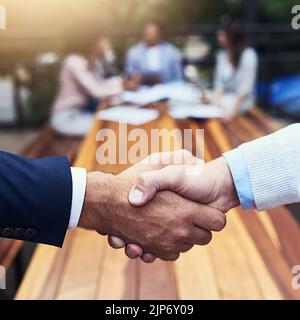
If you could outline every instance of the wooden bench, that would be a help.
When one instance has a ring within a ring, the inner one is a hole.
[[[245,212],[238,208],[231,210],[228,214],[228,222],[225,231],[215,234],[210,246],[195,247],[174,263],[166,263],[158,260],[152,265],[143,264],[139,261],[129,261],[122,251],[114,250],[107,246],[106,239],[93,232],[78,229],[68,233],[63,250],[39,244],[15,299],[300,299],[300,292],[291,287],[291,266],[300,263],[299,241],[300,237],[299,226],[285,206],[261,213],[255,211]],[[177,121],[167,116],[163,116],[159,119],[142,127],[147,131],[154,128],[176,128],[194,130],[200,128],[205,129],[205,157],[207,161],[219,156],[224,152],[244,142],[278,129],[280,125],[256,109],[226,126],[218,120],[204,121],[200,122],[191,120]],[[100,165],[96,163],[95,152],[100,143],[95,141],[96,134],[100,128],[109,128],[117,132],[117,124],[104,122],[97,120],[93,129],[82,145],[74,165],[84,166],[89,170],[99,170],[115,173],[122,171],[126,167],[117,165]]]
[[[53,131],[49,125],[45,125],[36,138],[25,148],[21,154],[27,157],[32,158],[38,158],[56,156],[67,155],[71,163],[73,162],[76,156],[79,145],[82,139],[77,137],[64,137],[57,134]],[[0,265],[1,265],[8,269],[15,257],[19,251],[22,245],[22,241],[0,238]]]

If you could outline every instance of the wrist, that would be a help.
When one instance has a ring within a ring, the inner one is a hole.
[[[109,205],[112,201],[112,195],[115,194],[112,190],[114,186],[114,176],[109,174],[105,174],[100,172],[92,172],[87,174],[87,181],[86,190],[83,207],[80,219],[77,227],[93,230],[97,230],[100,234],[106,234],[108,229],[106,221],[107,221],[107,216],[109,216],[110,209]]]
[[[222,190],[224,205],[225,212],[240,205],[238,195],[236,190],[231,172],[226,160],[224,157],[220,157],[215,161],[218,161],[221,168]]]

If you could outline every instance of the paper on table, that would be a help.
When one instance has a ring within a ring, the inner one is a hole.
[[[115,106],[117,107],[110,108],[105,110],[99,111],[97,115],[99,119],[108,121],[119,122],[125,122],[129,124],[138,126],[156,119],[159,117],[159,112],[156,110],[142,109],[138,109],[130,107],[122,106]]]
[[[178,119],[194,118],[198,119],[217,118],[222,118],[225,116],[224,111],[220,108],[216,106],[210,105],[195,105],[193,106],[186,106],[173,108],[173,109],[169,111],[169,113],[173,118]]]
[[[188,84],[179,82],[165,84],[161,84],[151,87],[143,87],[138,90],[134,92],[126,91],[122,94],[121,98],[124,102],[128,102],[137,104],[141,105],[145,105],[166,99],[183,102],[187,104],[196,104],[200,102],[201,92],[196,88]]]
[[[123,101],[140,105],[146,105],[160,101],[166,99],[168,99],[168,96],[164,93],[156,90],[150,89],[143,89],[136,92],[125,91],[122,95],[121,98]]]

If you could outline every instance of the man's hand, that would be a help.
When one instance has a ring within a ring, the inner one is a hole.
[[[128,79],[124,79],[123,84],[124,90],[130,91],[134,91],[137,90],[141,83],[142,78],[141,75],[137,74],[133,75],[129,78]]]
[[[141,247],[147,252],[165,260],[174,260],[178,258],[180,252],[184,252],[192,248],[194,244],[204,245],[210,241],[212,236],[210,231],[219,231],[225,226],[226,220],[224,215],[216,209],[208,207],[204,205],[193,202],[173,193],[165,191],[158,194],[154,200],[141,208],[137,208],[130,205],[128,199],[128,195],[132,186],[142,172],[144,172],[147,165],[138,164],[118,176],[100,173],[92,173],[88,174],[86,195],[82,214],[79,222],[79,226],[87,229],[95,230],[104,235],[108,234],[122,239],[127,243],[132,244],[136,244]]]
[[[129,199],[132,205],[138,206],[142,206],[150,201],[156,196],[157,192],[164,190],[170,190],[188,199],[211,206],[225,214],[230,209],[239,205],[239,202],[230,171],[225,158],[221,157],[204,165],[202,163],[189,165],[174,165],[166,166],[157,171],[150,172],[146,172],[140,175],[137,181],[130,192]],[[129,257],[140,256],[146,262],[154,262],[155,256],[143,253],[142,248],[134,244],[130,244],[126,246],[126,253]],[[110,244],[116,248],[119,239],[110,239]]]
[[[146,172],[140,175],[137,181],[130,192],[129,199],[130,203],[135,206],[143,206],[154,198],[157,192],[164,190],[172,191],[186,198],[212,207],[225,213],[230,209],[239,205],[239,202],[230,171],[224,156],[213,161],[209,162],[204,165],[172,165],[166,166],[158,171]]]

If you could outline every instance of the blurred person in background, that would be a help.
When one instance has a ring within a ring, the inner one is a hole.
[[[175,81],[182,81],[183,79],[181,56],[175,46],[163,39],[165,34],[163,25],[159,21],[151,20],[146,25],[144,29],[144,40],[133,47],[128,51],[126,59],[125,72],[128,77],[136,76],[140,76],[143,84],[153,85],[159,83],[165,83]]]
[[[124,89],[129,90],[133,89],[138,85],[133,80],[123,81],[121,77],[116,77],[106,78],[113,74],[113,60],[107,61],[108,53],[111,55],[111,48],[108,42],[107,38],[103,37],[99,31],[94,27],[78,29],[78,24],[75,28],[69,28],[67,35],[67,55],[63,62],[60,77],[60,87],[56,98],[52,107],[51,124],[54,130],[59,133],[66,135],[83,136],[87,134],[91,128],[94,117],[94,113],[101,100],[107,99],[121,94]]]
[[[222,48],[217,54],[216,61],[216,65],[214,81],[214,103],[224,109],[227,120],[231,120],[239,114],[250,110],[255,104],[255,87],[258,64],[258,58],[255,50],[246,45],[245,34],[241,25],[237,22],[230,22],[221,27],[217,34],[218,43]]]
[[[98,58],[95,59],[94,63],[94,67],[97,78],[98,76],[101,80],[104,78],[109,78],[115,76],[119,74],[119,71],[116,65],[116,56],[111,42],[109,38],[107,37],[102,37],[99,41],[99,45],[102,49]]]

